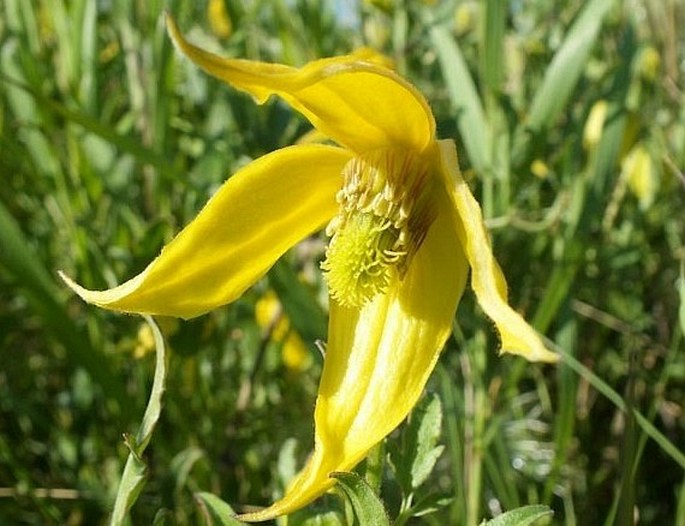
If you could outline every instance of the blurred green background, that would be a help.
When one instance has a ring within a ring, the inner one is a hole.
[[[211,79],[175,53],[163,27],[161,12],[169,8],[191,41],[226,55],[295,65],[368,46],[387,54],[400,72],[419,87],[434,108],[440,137],[457,139],[462,167],[484,210],[497,256],[509,280],[511,301],[567,358],[558,366],[531,365],[518,358],[496,356],[497,337],[467,291],[456,316],[455,331],[427,390],[442,400],[441,455],[429,479],[408,500],[398,466],[388,467],[381,495],[397,524],[471,524],[524,504],[543,503],[555,509],[554,525],[685,524],[685,278],[685,103],[685,4],[676,0],[494,0],[260,1],[4,0],[0,5],[0,496],[0,524],[103,524],[107,518],[128,451],[121,437],[138,429],[155,367],[150,329],[141,319],[104,312],[80,302],[58,281],[58,268],[91,289],[114,286],[142,269],[237,168],[265,153],[303,138],[310,125],[278,100],[258,108],[251,99]],[[318,236],[295,248],[237,303],[191,321],[159,320],[171,354],[163,413],[145,455],[150,477],[131,514],[133,524],[150,524],[160,508],[174,524],[203,524],[203,516],[193,494],[209,490],[235,506],[269,504],[311,449],[313,406],[322,359],[314,344],[326,334],[325,292],[318,268],[326,240]],[[301,524],[336,503],[328,497],[288,524]],[[406,446],[406,430],[391,435],[388,452]]]

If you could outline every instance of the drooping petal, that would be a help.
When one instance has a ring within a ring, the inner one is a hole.
[[[305,467],[291,485],[284,498],[265,510],[240,516],[240,520],[259,521],[289,513],[307,504],[322,494],[335,483],[328,475],[334,471],[349,471],[381,440],[405,418],[420,396],[449,334],[456,307],[465,285],[468,266],[457,237],[449,209],[451,205],[448,195],[444,194],[438,199],[439,212],[423,243],[413,259],[405,277],[385,294],[378,296],[360,310],[332,304],[325,362],[315,413],[315,451]]]
[[[262,157],[248,165],[229,178],[193,221],[172,240],[143,272],[126,283],[105,291],[86,290],[63,276],[68,285],[86,301],[108,309],[129,312],[177,316],[187,318],[195,316],[236,299],[268,270],[286,250],[330,220],[338,210],[335,195],[342,183],[342,168],[352,155],[349,151],[326,145],[301,145],[282,149]]]
[[[460,173],[454,143],[449,140],[439,142],[445,177],[452,178],[453,190],[452,195],[456,212],[454,218],[458,233],[471,268],[471,284],[480,305],[484,311],[494,322],[501,338],[501,351],[520,355],[532,361],[556,362],[559,357],[548,350],[535,330],[507,303],[507,285],[501,269],[494,257],[480,207]]]
[[[171,17],[166,15],[168,32],[179,50],[208,73],[239,89],[251,94],[262,104],[270,95],[278,95],[309,119],[312,124],[328,137],[358,153],[389,147],[404,147],[422,152],[434,139],[435,123],[430,109],[422,95],[410,84],[376,60],[364,60],[362,55],[351,55],[313,61],[299,69],[283,65],[220,57],[197,47],[186,41]]]

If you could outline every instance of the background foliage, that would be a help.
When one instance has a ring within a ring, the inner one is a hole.
[[[309,125],[277,100],[258,108],[250,99],[209,78],[175,54],[162,26],[161,11],[169,8],[191,40],[227,55],[295,64],[368,45],[382,51],[428,96],[438,120],[440,136],[458,139],[462,167],[482,202],[497,255],[509,279],[511,300],[567,359],[557,367],[530,365],[517,358],[496,356],[497,340],[468,292],[459,308],[454,332],[419,411],[375,456],[385,465],[381,496],[396,523],[471,524],[525,504],[548,504],[559,524],[685,524],[685,359],[683,336],[685,325],[685,176],[685,34],[685,6],[676,0],[458,1],[250,1],[4,0],[0,7],[0,457],[0,522],[4,524],[96,524],[106,522],[128,452],[121,433],[135,433],[146,405],[155,366],[153,334],[143,320],[89,308],[69,294],[55,276],[59,268],[90,288],[113,286],[142,269],[196,212],[228,175],[253,158],[302,138]],[[265,504],[280,492],[311,446],[313,403],[322,362],[314,341],[325,337],[325,294],[316,268],[326,240],[316,237],[296,248],[237,303],[191,321],[159,320],[170,353],[164,409],[145,454],[149,478],[131,514],[133,523],[150,524],[160,508],[173,524],[202,523],[209,491],[234,505]],[[342,504],[329,496],[290,522],[301,523],[322,510],[334,521]],[[428,473],[406,459],[436,451]]]

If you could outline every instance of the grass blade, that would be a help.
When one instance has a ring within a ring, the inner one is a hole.
[[[614,4],[612,0],[591,0],[584,8],[568,32],[563,42],[546,71],[542,84],[534,96],[528,118],[518,128],[514,138],[513,159],[514,166],[518,166],[526,159],[531,138],[537,135],[554,122],[565,107],[584,69],[591,51],[596,41],[605,16]]]
[[[444,79],[446,83],[450,99],[457,113],[457,124],[469,158],[475,170],[481,174],[487,173],[490,167],[489,156],[490,149],[489,140],[489,133],[482,104],[479,96],[463,55],[459,47],[448,30],[441,26],[434,26],[429,33],[439,59]]]
[[[112,372],[112,368],[104,354],[93,347],[88,339],[74,324],[66,313],[63,302],[59,297],[59,289],[48,271],[41,265],[16,221],[0,201],[0,263],[15,279],[29,301],[33,310],[40,315],[44,324],[64,347],[74,365],[83,367],[102,388],[107,397],[117,401],[120,408],[126,416],[128,404],[123,386]]]
[[[176,175],[175,170],[171,163],[163,156],[142,145],[140,140],[119,134],[114,129],[83,113],[70,109],[59,103],[43,95],[29,86],[0,74],[0,80],[31,95],[42,109],[47,110],[57,116],[79,125],[88,131],[111,143],[122,152],[130,154],[140,162],[152,165],[159,169],[163,170],[171,176]]]
[[[622,411],[627,411],[627,405],[621,396],[612,388],[598,376],[578,361],[570,354],[552,342],[548,342],[551,346],[551,348],[560,354],[565,364],[590,383],[596,389]],[[632,409],[633,415],[641,429],[658,444],[667,455],[668,455],[685,470],[685,454],[681,451],[643,415],[635,409]]]

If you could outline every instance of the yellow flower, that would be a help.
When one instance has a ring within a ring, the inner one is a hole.
[[[337,145],[301,144],[284,148],[259,158],[230,177],[199,214],[141,274],[112,289],[100,292],[87,290],[65,277],[71,288],[87,302],[118,311],[192,317],[235,300],[273,265],[290,247],[328,223],[327,231],[331,238],[323,266],[331,298],[325,361],[315,411],[315,448],[305,467],[296,477],[283,498],[265,510],[240,516],[245,521],[267,520],[304,507],[334,485],[330,472],[351,470],[372,448],[402,422],[418,399],[446,341],[470,269],[472,287],[483,310],[491,318],[500,335],[502,352],[520,354],[531,360],[554,361],[557,357],[545,348],[537,333],[507,303],[506,281],[493,255],[479,205],[460,174],[454,142],[436,139],[434,118],[425,99],[414,87],[390,69],[351,55],[313,61],[301,68],[220,57],[187,43],[172,19],[167,17],[167,28],[177,48],[207,72],[263,102],[273,95],[281,97]]]

